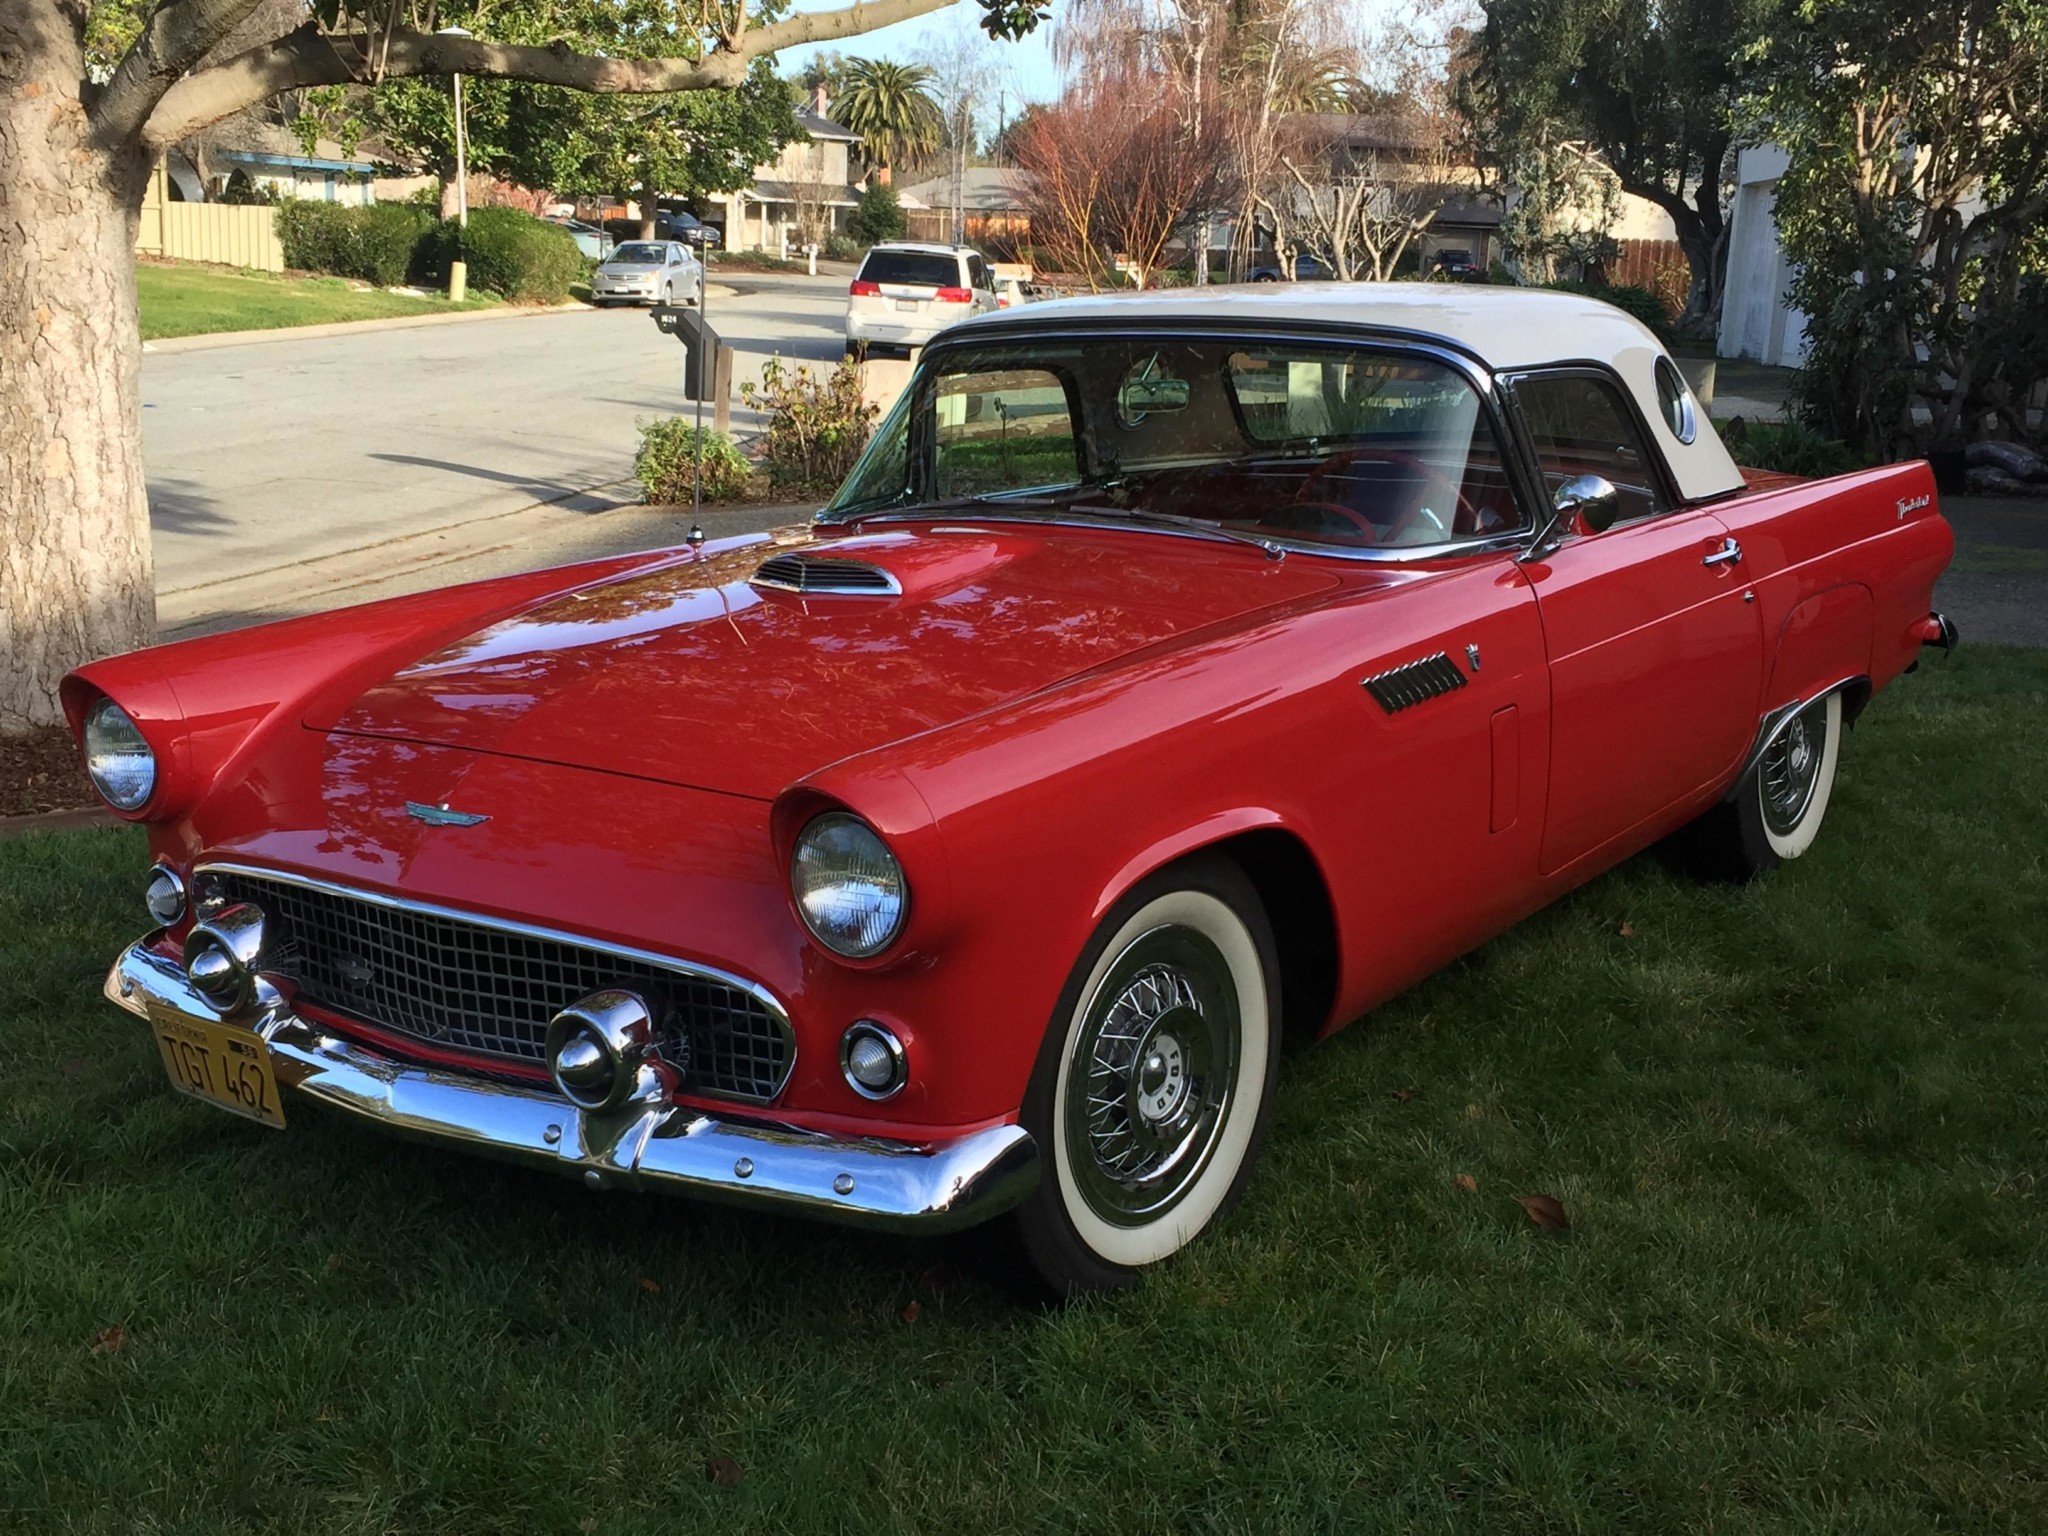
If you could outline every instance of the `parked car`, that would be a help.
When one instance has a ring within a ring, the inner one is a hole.
[[[600,228],[568,217],[551,217],[548,221],[568,231],[572,236],[580,253],[588,258],[600,261],[610,254],[615,244],[610,235]]]
[[[657,231],[664,238],[679,240],[700,250],[706,247],[717,248],[723,240],[719,230],[703,223],[689,212],[678,210],[670,211],[664,210],[657,214]]]
[[[883,347],[909,351],[928,343],[940,330],[960,320],[995,311],[1000,307],[991,270],[981,253],[971,248],[897,241],[870,247],[850,286],[845,322],[847,356]]]
[[[1320,257],[1307,253],[1300,253],[1294,258],[1295,281],[1331,280],[1335,275],[1332,270]],[[1278,283],[1284,278],[1283,268],[1275,263],[1252,268],[1247,274],[1249,282]]]
[[[115,960],[106,995],[148,1025],[178,1089],[269,1127],[311,1101],[392,1131],[572,1175],[593,1189],[669,1190],[908,1233],[1006,1217],[1046,1281],[1063,1292],[1124,1284],[1214,1226],[1246,1189],[1273,1106],[1281,1029],[1333,1030],[1603,870],[1667,837],[1705,874],[1745,879],[1807,852],[1827,815],[1848,724],[1952,627],[1929,603],[1954,544],[1920,462],[1815,481],[1738,470],[1653,333],[1619,310],[1568,293],[1407,284],[1101,295],[982,315],[936,335],[850,478],[809,529],[630,554],[170,644],[88,665],[64,681],[63,703],[106,804],[149,832],[148,932]],[[1880,808],[1858,803],[1852,833],[1881,860]]]
[[[693,252],[676,241],[630,241],[620,245],[596,268],[591,281],[592,303],[600,307],[619,302],[647,304],[698,304],[702,299],[703,269]]]
[[[1471,282],[1483,282],[1487,274],[1475,262],[1470,249],[1454,248],[1438,250],[1431,264],[1430,275],[1444,280]]]

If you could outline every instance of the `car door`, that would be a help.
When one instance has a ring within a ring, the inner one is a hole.
[[[1523,373],[1505,381],[1547,495],[1577,475],[1598,475],[1615,485],[1622,503],[1618,520],[1604,532],[1573,534],[1527,565],[1544,631],[1551,676],[1551,768],[1540,863],[1543,874],[1559,872],[1618,843],[1646,844],[1723,783],[1737,768],[1755,730],[1761,686],[1762,634],[1753,592],[1728,528],[1707,508],[1678,505],[1638,415],[1617,382],[1603,370],[1575,368]]]

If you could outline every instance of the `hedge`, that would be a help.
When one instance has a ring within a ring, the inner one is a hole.
[[[568,298],[570,284],[584,275],[585,262],[568,231],[518,210],[494,206],[473,210],[465,231],[453,220],[437,221],[430,210],[413,203],[376,203],[359,206],[289,200],[278,206],[277,227],[287,266],[388,286],[410,281],[435,286],[445,285],[450,261],[460,252],[468,264],[468,286],[519,300],[556,303]]]
[[[471,211],[466,231],[453,220],[443,221],[433,229],[425,243],[431,252],[425,266],[435,282],[445,281],[448,265],[459,251],[468,264],[468,287],[530,302],[560,302],[568,299],[570,284],[583,277],[587,263],[567,230],[519,210],[502,207],[485,207]]]

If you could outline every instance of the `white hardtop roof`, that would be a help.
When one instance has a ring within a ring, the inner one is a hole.
[[[1222,326],[1309,324],[1395,332],[1445,342],[1497,372],[1589,361],[1613,368],[1629,388],[1686,500],[1703,499],[1743,488],[1744,481],[1697,401],[1687,394],[1697,426],[1693,443],[1682,443],[1671,429],[1657,396],[1656,365],[1667,353],[1652,331],[1626,312],[1589,297],[1556,291],[1446,282],[1353,283],[1312,281],[1296,283],[1238,284],[1079,296],[996,311],[948,328],[947,339],[1012,327],[1036,327],[1051,323]]]

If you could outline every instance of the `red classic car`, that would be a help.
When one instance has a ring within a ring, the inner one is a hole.
[[[1244,1190],[1271,1110],[1282,1024],[1329,1031],[1616,862],[1668,838],[1709,874],[1743,878],[1805,851],[1825,815],[1846,725],[1928,645],[1955,641],[1930,592],[1953,547],[1921,463],[1808,482],[1739,472],[1654,336],[1617,310],[1564,294],[1414,284],[1123,296],[1039,304],[957,325],[932,344],[848,483],[808,530],[608,559],[170,645],[84,667],[64,689],[93,776],[110,806],[150,829],[149,932],[114,964],[107,995],[149,1024],[177,1086],[269,1126],[313,1100],[394,1130],[573,1174],[593,1188],[680,1192],[904,1230],[944,1230],[1007,1213],[1042,1275],[1063,1291],[1119,1284],[1193,1240]]]

